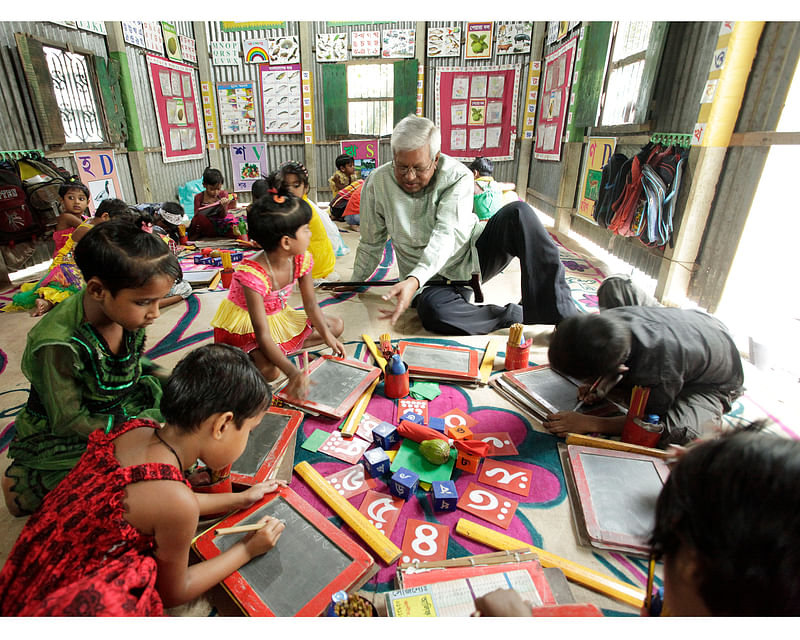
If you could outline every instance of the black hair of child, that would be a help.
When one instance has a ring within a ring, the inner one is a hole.
[[[159,209],[163,209],[165,212],[183,217],[185,212],[183,207],[179,203],[172,201],[165,201],[160,205]],[[167,231],[177,231],[179,225],[173,224],[160,215],[158,215],[156,223]],[[154,212],[158,214],[158,209]]]
[[[131,221],[135,220],[132,216],[135,210],[130,207],[127,203],[120,199],[114,198],[108,198],[100,202],[95,211],[95,217],[100,217],[106,212],[111,220],[119,216],[126,215]]]
[[[63,198],[70,190],[74,189],[80,191],[86,196],[88,200],[91,196],[88,186],[81,182],[78,176],[71,176],[69,179],[59,186],[58,192],[58,196]]]
[[[695,551],[698,564],[698,592],[713,616],[797,616],[800,612],[800,503],[800,441],[758,431],[764,423],[755,423],[755,429],[738,430],[693,446],[674,465],[657,501],[655,525],[651,543],[657,556],[674,558],[680,548]]]
[[[296,175],[305,188],[309,186],[309,175],[307,169],[302,163],[295,161],[289,161],[280,166],[280,183],[282,184],[287,174]]]
[[[270,188],[270,183],[268,179],[264,178],[260,178],[254,182],[251,188],[251,192],[253,203],[257,200],[266,195]]]
[[[294,238],[297,231],[301,226],[309,223],[312,217],[312,210],[306,202],[289,194],[279,193],[270,193],[254,202],[249,209],[247,215],[248,235],[257,242],[265,252],[271,252],[279,246],[282,237],[287,236]]]
[[[339,170],[343,170],[347,165],[354,164],[354,158],[347,154],[341,154],[335,158],[335,167]]]
[[[122,289],[132,289],[142,287],[154,276],[165,275],[176,281],[182,279],[182,271],[179,263],[160,236],[143,230],[143,223],[149,216],[142,215],[132,222],[125,217],[95,225],[80,241],[75,250],[75,260],[85,280],[97,277],[110,292],[114,296]]]
[[[167,423],[185,432],[195,432],[203,421],[217,413],[232,412],[234,422],[239,429],[246,420],[269,408],[272,396],[269,385],[249,357],[241,349],[223,344],[207,344],[191,351],[178,362],[165,385],[160,405],[160,410]]]
[[[218,185],[222,185],[224,181],[223,176],[220,170],[211,167],[207,167],[203,172],[202,177],[202,181],[203,185],[214,186]]]
[[[548,350],[548,360],[551,367],[578,380],[585,381],[615,372],[618,366],[626,361],[629,355],[631,346],[631,334],[627,326],[617,318],[609,317],[602,313],[578,314],[561,320],[557,325],[551,338]]]
[[[483,157],[476,157],[467,167],[472,171],[477,171],[479,176],[493,176],[493,163],[490,159]]]

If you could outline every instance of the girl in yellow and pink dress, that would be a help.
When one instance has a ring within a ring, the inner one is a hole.
[[[283,372],[289,379],[286,391],[291,396],[302,398],[307,394],[308,379],[286,356],[306,346],[324,343],[331,347],[335,355],[344,357],[344,347],[338,339],[343,330],[342,318],[323,314],[316,300],[312,278],[313,259],[308,249],[311,238],[309,223],[312,213],[308,204],[284,191],[272,190],[250,206],[247,217],[249,235],[264,249],[250,260],[242,260],[234,274],[228,296],[220,305],[212,321],[215,342],[239,347],[248,353],[268,381],[274,380]],[[295,310],[287,302],[296,281],[299,285],[304,310]]]

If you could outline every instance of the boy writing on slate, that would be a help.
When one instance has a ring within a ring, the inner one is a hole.
[[[605,310],[595,314],[582,314],[564,319],[555,329],[548,351],[550,365],[556,370],[586,383],[579,388],[578,399],[588,405],[605,396],[614,385],[620,401],[628,402],[633,386],[647,387],[649,394],[644,414],[657,414],[664,428],[658,446],[665,447],[669,444],[682,444],[705,435],[722,426],[722,416],[730,410],[733,401],[742,393],[743,375],[741,359],[733,339],[720,321],[701,311],[661,307],[624,306]],[[549,415],[543,426],[553,434],[586,433],[621,434],[626,416],[598,417],[567,410]]]

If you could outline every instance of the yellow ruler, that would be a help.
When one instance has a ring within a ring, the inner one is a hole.
[[[346,419],[340,427],[341,434],[346,437],[352,437],[356,432],[361,419],[376,387],[379,384],[380,376],[364,391],[354,406]]]
[[[362,334],[362,338],[364,342],[367,346],[370,352],[380,368],[383,373],[386,367],[387,363],[386,359],[382,356],[371,337],[365,334]]]
[[[470,539],[499,550],[517,550],[521,548],[528,548],[537,554],[542,567],[556,567],[563,571],[566,577],[572,581],[625,603],[637,607],[642,607],[645,596],[645,591],[632,585],[613,578],[524,542],[465,519],[460,518],[456,526],[456,532]]]
[[[566,439],[566,445],[577,445],[593,447],[604,449],[616,450],[653,456],[658,458],[667,459],[671,457],[666,451],[643,446],[580,434],[568,433]]]
[[[396,561],[403,552],[380,531],[362,514],[333,488],[331,484],[326,480],[305,460],[294,466],[295,471],[323,501],[341,517],[361,539],[369,545],[383,560],[388,565]]]
[[[499,340],[491,339],[486,347],[481,365],[480,366],[480,384],[487,384],[490,376],[493,370],[494,360],[498,350]]]

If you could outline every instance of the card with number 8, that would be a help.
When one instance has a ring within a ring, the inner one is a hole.
[[[401,548],[402,552],[400,560],[404,562],[440,560],[446,559],[449,539],[449,527],[415,519],[408,519]]]

